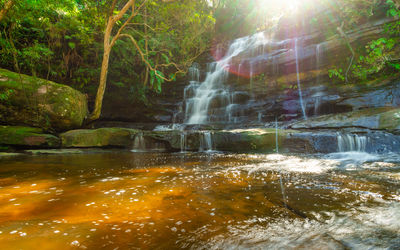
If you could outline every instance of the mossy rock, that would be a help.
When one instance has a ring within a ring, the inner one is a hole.
[[[80,148],[103,147],[114,147],[127,148],[132,146],[133,140],[136,134],[140,132],[139,130],[123,128],[100,128],[98,129],[81,129],[68,131],[60,135],[62,142],[62,146],[68,148]]]
[[[383,129],[391,132],[400,133],[400,109],[394,109],[381,114],[379,122],[379,129]]]
[[[218,131],[213,134],[213,139],[215,146],[218,150],[234,152],[276,152],[276,129],[267,128],[265,129],[244,129],[224,131]],[[295,132],[291,130],[284,130],[278,129],[278,146],[283,144],[283,143],[289,134]]]
[[[59,84],[46,80],[12,72],[4,69],[0,69],[0,122],[12,125],[23,125],[63,131],[81,126],[87,114],[87,101],[86,96],[74,89],[68,86]]]
[[[60,139],[54,135],[48,134],[43,133],[42,129],[38,128],[27,127],[15,126],[0,126],[0,145],[8,145],[25,148],[56,148],[60,147],[61,143]]]
[[[274,129],[264,128],[266,129],[248,129],[226,130],[220,130],[208,131],[210,134],[213,150],[242,153],[247,152],[276,152],[276,130]],[[204,137],[205,131],[148,131],[143,134],[157,140],[168,142],[171,148],[175,150],[181,150],[182,145],[181,145],[183,138],[185,143],[184,151],[197,151],[202,149],[205,150],[205,139]],[[296,133],[294,130],[284,130],[278,129],[278,145],[283,146],[287,144],[285,143],[291,134]],[[287,147],[281,149],[284,151],[289,151]],[[184,139],[182,136],[184,133]]]
[[[327,115],[322,116],[304,121],[298,122],[291,125],[292,128],[297,129],[304,129],[327,128],[336,128],[355,127],[359,127],[371,129],[381,129],[392,128],[396,125],[392,122],[390,117],[394,117],[394,114],[399,114],[391,107],[382,107],[380,108],[373,108],[350,112],[337,114]]]

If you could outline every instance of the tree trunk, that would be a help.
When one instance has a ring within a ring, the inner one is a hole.
[[[147,18],[147,5],[145,5],[145,10],[144,8],[145,14],[144,16],[145,20],[144,30],[145,36],[145,44],[146,60],[148,60],[148,40],[147,23],[148,25]],[[145,71],[144,86],[147,86],[148,81],[149,77],[149,68],[147,65]]]
[[[103,99],[106,87],[108,70],[109,60],[110,55],[112,47],[112,44],[110,44],[110,38],[112,30],[114,24],[111,16],[107,24],[106,31],[104,37],[104,48],[102,64],[101,69],[99,86],[97,92],[96,96],[94,109],[89,119],[91,121],[96,120],[100,117],[101,113]]]
[[[103,99],[106,87],[109,62],[109,59],[112,47],[113,47],[117,39],[119,39],[121,32],[128,23],[132,20],[135,15],[134,10],[135,0],[129,0],[119,12],[119,13],[114,16],[112,14],[118,0],[114,0],[111,7],[110,11],[110,15],[108,19],[106,29],[104,35],[104,48],[102,65],[101,69],[100,80],[98,90],[96,96],[94,109],[89,118],[89,121],[93,121],[99,119],[101,112]],[[116,35],[111,39],[111,35],[113,28],[117,21],[121,20],[124,15],[132,6],[132,14],[119,29]]]
[[[95,106],[93,111],[90,117],[90,120],[95,120],[99,118],[101,114],[102,104],[107,82],[107,77],[109,61],[110,52],[110,48],[105,49],[102,64],[100,78],[100,80],[95,101]]]
[[[7,12],[11,9],[14,4],[14,0],[8,0],[4,5],[3,9],[0,12],[0,21],[2,21],[2,19],[6,16]]]

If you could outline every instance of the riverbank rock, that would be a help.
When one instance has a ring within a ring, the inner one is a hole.
[[[293,130],[278,130],[278,137],[275,129],[267,128],[258,128],[256,129],[215,130],[213,131],[150,131],[144,132],[144,136],[160,141],[168,142],[171,148],[176,151],[202,151],[213,150],[240,153],[251,152],[256,152],[269,153],[277,151],[277,142],[279,152],[317,152],[321,147],[310,141],[314,137],[307,138],[295,135],[301,132]]]
[[[278,130],[278,138],[275,129],[236,129],[238,130],[220,131],[213,133],[213,141],[215,146],[218,150],[234,152],[276,152],[277,147],[276,143],[278,142],[278,147],[283,146],[283,142],[291,132],[292,133],[296,131],[284,130]]]
[[[57,137],[53,135],[43,133],[42,129],[38,128],[27,127],[15,126],[0,126],[0,145],[17,147],[20,148],[58,148],[61,144],[61,140]]]
[[[400,131],[400,109],[396,109],[391,107],[382,107],[380,108],[374,108],[338,114],[326,115],[310,119],[292,124],[290,127],[294,129],[334,129],[352,127],[364,128],[376,130],[386,130],[390,132],[399,133]]]
[[[68,131],[60,135],[62,142],[62,146],[66,148],[79,148],[102,147],[114,147],[125,148],[132,147],[135,136],[137,134],[141,131],[138,130],[125,128],[100,128],[98,129],[81,129]]]
[[[87,114],[87,101],[85,95],[70,87],[42,79],[12,72],[4,69],[0,69],[0,122],[9,125],[25,125],[61,131],[79,127],[81,126]]]

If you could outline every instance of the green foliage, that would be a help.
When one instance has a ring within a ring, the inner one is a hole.
[[[367,43],[366,46],[358,51],[358,55],[354,63],[351,68],[350,75],[353,79],[361,80],[365,80],[377,74],[386,73],[390,74],[394,71],[400,71],[400,66],[398,54],[400,49],[399,45],[400,25],[399,16],[400,18],[400,11],[397,4],[392,0],[387,0],[383,6],[381,1],[370,1],[352,0],[350,1],[344,1],[341,3],[342,17],[346,18],[347,24],[356,24],[362,20],[371,17],[381,10],[385,8],[387,16],[395,18],[395,21],[385,25],[384,30],[380,37]],[[343,70],[336,67],[330,70],[328,75],[332,78],[336,78],[341,81],[345,81]]]
[[[0,67],[9,69],[66,84],[85,92],[93,99],[98,85],[103,51],[103,36],[112,0],[21,0],[16,2],[14,6],[0,24]],[[143,0],[137,0],[135,8],[140,12],[123,31],[135,38],[140,48],[145,54],[145,58],[154,68],[157,64],[156,72],[146,74],[146,66],[136,48],[128,39],[120,39],[115,45],[111,54],[108,76],[110,84],[119,88],[125,88],[132,93],[132,98],[145,102],[146,96],[151,91],[157,93],[161,92],[164,78],[176,79],[176,73],[177,69],[172,62],[180,62],[176,65],[184,72],[198,56],[209,48],[215,22],[210,5],[207,0],[192,1],[188,0],[175,1],[167,3],[157,0],[148,0],[145,6],[139,10]],[[115,30],[119,28],[128,15],[116,24]],[[127,0],[117,0],[117,7],[125,4]],[[1,7],[5,0],[0,0]]]
[[[22,0],[17,2],[7,17],[0,25],[0,42],[1,46],[0,61],[0,67],[12,69],[63,83],[70,84],[74,83],[74,87],[84,89],[82,82],[89,83],[94,83],[98,77],[93,74],[80,74],[97,68],[100,61],[98,54],[101,47],[101,33],[97,33],[103,29],[105,17],[101,7],[106,1],[95,2],[87,0]]]
[[[341,81],[345,81],[345,77],[343,71],[343,69],[334,67],[333,69],[329,69],[328,72],[330,78],[336,78],[340,80]]]
[[[9,98],[14,91],[11,89],[7,89],[7,90],[0,92],[0,101],[7,102]]]
[[[124,33],[128,34],[136,40],[140,49],[144,54],[145,59],[156,71],[148,70],[136,48],[129,39],[124,39],[118,40],[111,53],[109,79],[118,79],[118,82],[124,82],[127,86],[131,85],[131,92],[135,94],[135,98],[144,100],[147,92],[152,91],[156,93],[160,93],[165,79],[172,80],[176,80],[176,72],[185,72],[195,59],[209,48],[214,22],[208,2],[204,0],[196,1],[176,1],[166,4],[156,0],[149,0],[134,19],[129,27],[125,28]],[[132,86],[132,78],[135,81],[137,86]],[[136,7],[139,8],[141,3],[139,0]],[[117,25],[122,25],[123,20]]]
[[[388,66],[398,70],[400,69],[400,64],[392,61],[392,55],[393,49],[396,44],[398,39],[382,37],[367,44],[365,50],[366,54],[359,57],[357,64],[353,65],[352,74],[357,78],[362,80],[366,80],[369,76],[380,72],[386,69]]]

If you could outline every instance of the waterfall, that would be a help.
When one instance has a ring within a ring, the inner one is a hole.
[[[295,51],[296,65],[297,79],[297,83],[299,95],[300,105],[302,110],[303,116],[303,117],[306,121],[307,119],[305,108],[303,101],[302,93],[301,89],[300,80],[300,75],[298,54],[298,40],[296,37],[295,42]]]
[[[187,141],[186,132],[184,131],[182,131],[180,135],[180,149],[182,153],[187,151]]]
[[[203,124],[213,122],[221,122],[238,121],[235,116],[235,112],[239,110],[235,104],[233,98],[234,93],[225,85],[228,79],[229,71],[237,61],[237,57],[243,52],[250,53],[268,42],[262,32],[254,35],[237,39],[232,42],[223,58],[218,61],[208,64],[206,76],[204,82],[199,82],[195,73],[196,78],[192,78],[188,85],[184,91],[184,104],[185,115],[184,122],[187,124]],[[252,62],[247,62],[251,82],[254,75],[254,70]],[[244,65],[239,64],[240,71],[244,71]],[[218,50],[216,54],[222,54]],[[235,63],[232,59],[236,59]]]
[[[321,68],[322,57],[323,47],[323,43],[319,43],[321,44],[316,45],[316,69],[318,72]],[[316,81],[316,83],[319,84],[320,82],[321,75],[319,71],[317,74]]]
[[[365,152],[366,150],[367,143],[368,141],[367,136],[361,136],[354,134],[338,134],[337,138],[338,142],[338,148],[339,152],[347,152],[352,151]]]
[[[138,133],[135,137],[133,143],[133,147],[131,151],[134,152],[142,152],[146,151],[146,143],[145,139],[143,135],[143,133]]]
[[[200,146],[199,151],[213,151],[213,145],[212,136],[211,132],[207,131],[206,132],[202,132],[200,140]]]
[[[278,58],[277,56],[273,56],[272,59],[272,71],[274,76],[278,76],[279,74],[279,63]]]
[[[321,103],[321,96],[315,96],[314,111],[314,116],[317,116],[319,112]]]
[[[276,144],[276,153],[279,153],[279,149],[278,138],[278,120],[276,116],[275,119],[275,128],[276,134],[275,138],[276,142],[275,140]]]
[[[199,64],[195,62],[196,63],[193,63],[191,67],[188,69],[188,73],[190,81],[200,82],[200,68]]]

